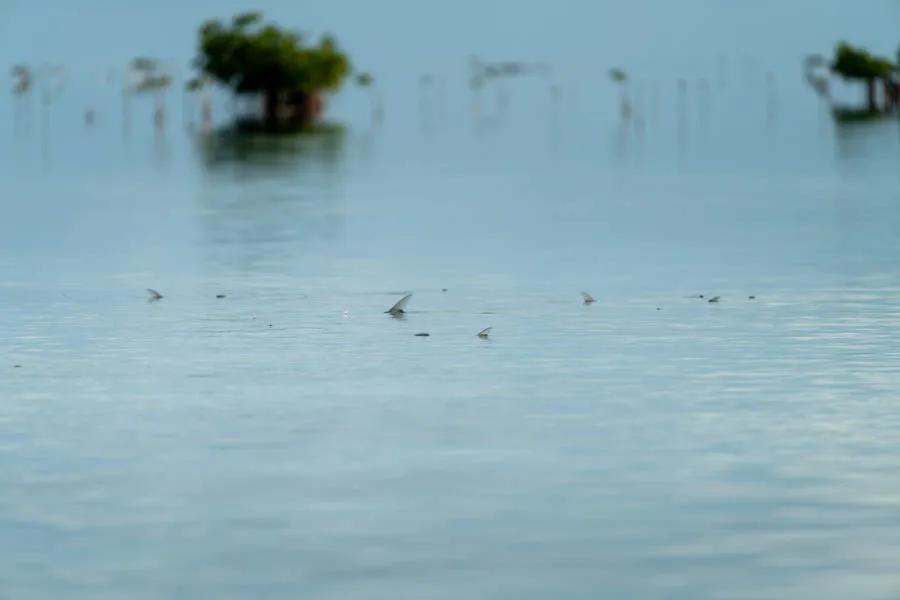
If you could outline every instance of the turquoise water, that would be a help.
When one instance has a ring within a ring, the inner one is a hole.
[[[347,2],[315,13],[277,3],[269,10],[285,20],[328,22],[359,53],[371,48],[386,112],[383,124],[371,123],[369,97],[351,87],[332,100],[329,119],[343,127],[305,138],[249,139],[186,132],[179,93],[169,94],[166,131],[153,132],[150,99],[134,100],[132,130],[124,132],[117,88],[82,84],[100,60],[92,40],[73,53],[68,86],[43,115],[37,98],[19,106],[7,95],[0,102],[0,175],[0,540],[0,598],[893,598],[900,594],[900,497],[897,396],[900,385],[900,123],[896,120],[837,127],[800,77],[801,51],[827,51],[839,28],[890,50],[898,12],[890,2],[846,15],[836,3],[790,40],[778,35],[802,16],[774,6],[730,12],[724,5],[689,3],[685,15],[656,15],[653,3],[624,10],[624,30],[658,32],[661,18],[687,32],[707,18],[706,41],[723,48],[721,61],[698,41],[663,48],[634,41],[632,102],[644,125],[618,120],[617,90],[605,81],[605,65],[586,78],[565,57],[609,56],[612,41],[552,33],[547,57],[528,47],[527,34],[546,25],[550,7],[521,11],[513,27],[496,7],[472,28],[471,43],[488,57],[548,60],[552,75],[515,81],[474,98],[464,84],[469,49],[454,46],[445,30],[464,16],[390,7],[379,18],[436,40],[412,58],[347,14]],[[572,4],[571,31],[583,35],[591,16],[610,32],[610,5]],[[776,42],[736,49],[726,44],[738,20],[752,33],[771,23]],[[124,19],[100,1],[88,3],[83,18]],[[39,51],[10,25],[5,49]],[[404,319],[383,312],[406,292],[414,294]],[[27,25],[41,16],[21,3],[10,13]],[[49,19],[45,53],[64,47]],[[171,53],[188,55],[191,26],[186,28]],[[98,112],[93,128],[81,122],[86,105]],[[853,100],[859,91],[834,83],[837,95]],[[777,81],[773,97],[763,93],[767,72]],[[689,81],[686,98],[678,100],[677,77]],[[178,13],[165,3],[151,23]],[[425,68],[435,76],[433,87],[419,88]],[[224,121],[229,106],[219,97],[215,116]],[[75,19],[64,4],[49,13]],[[148,286],[166,297],[148,304]],[[581,289],[598,299],[584,306]]]

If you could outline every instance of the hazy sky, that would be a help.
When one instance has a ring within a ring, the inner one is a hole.
[[[416,71],[427,65],[455,63],[474,53],[493,58],[514,58],[593,63],[602,60],[627,65],[685,65],[721,54],[770,62],[782,59],[792,62],[807,53],[828,51],[837,39],[845,38],[893,56],[900,41],[900,0],[867,0],[859,3],[842,0],[766,0],[750,2],[702,0],[609,1],[579,0],[529,1],[513,0],[394,0],[379,2],[340,0],[215,0],[159,0],[152,2],[120,0],[3,0],[0,4],[0,53],[7,62],[65,62],[73,66],[118,65],[139,54],[163,57],[185,64],[193,52],[197,25],[209,17],[226,17],[253,8],[284,24],[309,32],[333,31],[362,67],[381,72],[408,67]]]

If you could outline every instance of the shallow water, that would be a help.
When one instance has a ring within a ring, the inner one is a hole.
[[[0,535],[0,598],[596,598],[891,598],[900,593],[898,362],[900,325],[900,124],[895,121],[835,127],[788,62],[772,67],[780,82],[777,116],[744,87],[714,87],[706,114],[689,98],[684,119],[668,94],[655,118],[648,102],[644,128],[617,123],[614,91],[601,80],[548,106],[547,81],[511,84],[509,110],[497,112],[488,94],[475,117],[459,71],[448,71],[443,108],[423,109],[417,97],[387,88],[387,122],[373,127],[365,97],[348,89],[332,106],[342,130],[303,138],[245,139],[184,133],[174,98],[165,135],[150,130],[148,104],[136,104],[134,130],[123,136],[115,91],[98,100],[98,124],[86,130],[78,120],[86,95],[75,88],[52,106],[45,138],[35,111],[20,129],[4,124],[0,170],[7,182],[0,204]],[[404,319],[383,312],[405,292],[415,293]],[[147,303],[146,287],[159,289],[164,299]],[[582,288],[599,301],[582,305]]]

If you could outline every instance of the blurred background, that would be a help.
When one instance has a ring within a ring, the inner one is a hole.
[[[895,57],[896,2],[876,2],[860,10],[820,2],[766,3],[753,7],[711,2],[607,4],[573,2],[519,7],[516,3],[443,7],[419,3],[366,7],[344,2],[303,5],[273,2],[262,8],[263,18],[313,37],[332,32],[358,73],[372,74],[374,83],[364,88],[349,80],[327,100],[323,121],[332,125],[330,142],[286,141],[249,159],[201,128],[226,129],[246,106],[219,84],[195,94],[184,87],[196,74],[197,30],[209,18],[228,18],[244,9],[238,3],[218,5],[161,3],[146,15],[129,5],[90,1],[75,6],[62,2],[37,9],[23,3],[3,4],[2,56],[32,71],[29,92],[3,95],[3,167],[9,181],[3,235],[24,260],[39,259],[40,270],[65,259],[64,236],[81,236],[81,252],[95,249],[108,257],[104,236],[120,236],[120,251],[142,252],[165,232],[169,249],[179,243],[178,222],[143,221],[144,228],[121,227],[109,216],[91,222],[85,200],[65,203],[82,221],[77,228],[67,212],[49,211],[26,199],[26,186],[62,184],[71,193],[102,176],[106,195],[129,195],[114,205],[131,209],[150,186],[210,186],[211,175],[233,168],[264,170],[266,180],[300,177],[295,170],[345,171],[331,179],[335,194],[366,186],[367,207],[385,215],[395,202],[410,202],[405,219],[390,219],[392,228],[362,226],[392,258],[423,250],[414,235],[401,240],[403,232],[430,230],[434,213],[450,212],[456,229],[439,226],[432,234],[469,242],[458,247],[427,245],[454,264],[469,250],[481,257],[484,244],[536,255],[532,259],[557,266],[562,251],[579,278],[595,265],[577,258],[591,252],[602,265],[623,243],[645,243],[628,235],[600,253],[587,230],[574,230],[553,248],[518,235],[497,243],[516,223],[528,219],[527,202],[512,199],[515,211],[494,194],[451,189],[453,176],[437,177],[444,171],[499,180],[476,184],[509,196],[517,181],[548,200],[537,210],[565,211],[574,190],[585,194],[592,181],[605,200],[627,203],[626,194],[653,194],[666,189],[672,200],[650,210],[632,209],[641,226],[672,228],[669,211],[682,212],[671,184],[674,178],[685,186],[703,177],[701,196],[718,184],[733,195],[772,180],[779,186],[824,185],[821,178],[884,177],[896,184],[896,120],[843,126],[834,122],[829,104],[809,83],[823,78],[833,102],[863,105],[864,85],[843,80],[820,65],[811,76],[805,61],[816,54],[828,61],[837,42],[846,39],[882,56]],[[134,81],[133,60],[150,56],[166,79],[166,86],[148,93],[124,93]],[[683,231],[676,250],[705,251],[717,228]],[[520,64],[531,70],[472,83],[482,65]],[[774,194],[781,211],[797,204],[796,189]],[[159,188],[145,209],[160,216],[168,200]],[[777,241],[758,236],[755,251],[785,253]],[[282,149],[321,144],[302,160]],[[640,190],[602,187],[632,176]],[[387,187],[403,185],[417,197],[401,198]],[[477,205],[484,218],[456,208],[461,204]],[[187,244],[178,250],[182,263],[198,246]],[[701,214],[691,214],[683,227],[701,226]],[[620,68],[628,79],[617,83],[608,74]],[[360,206],[351,207],[343,222],[350,226]],[[366,245],[356,232],[341,243]],[[595,212],[599,227],[612,227],[612,221]],[[503,268],[517,269],[518,259]]]
[[[900,330],[900,119],[878,87],[878,112],[868,111],[866,84],[831,72],[837,46],[842,40],[895,64],[900,60],[900,1],[829,1],[442,2],[134,2],[5,0],[0,6],[0,54],[9,77],[0,99],[0,534],[9,549],[0,559],[0,598],[298,598],[591,598],[897,598],[900,422],[895,415]],[[312,120],[295,133],[243,126],[264,108],[261,96],[238,97],[221,81],[197,79],[200,27],[250,10],[313,43],[330,33],[352,66],[339,88],[322,95]],[[405,293],[414,293],[405,319],[382,314]],[[147,303],[146,287],[164,298]],[[582,305],[582,289],[598,300]]]

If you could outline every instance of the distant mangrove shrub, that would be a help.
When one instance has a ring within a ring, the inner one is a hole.
[[[196,64],[203,74],[228,87],[237,95],[258,95],[262,99],[261,115],[267,124],[294,122],[312,123],[321,113],[324,106],[324,94],[338,89],[351,71],[351,61],[338,47],[333,37],[325,35],[315,44],[308,45],[301,34],[269,24],[263,24],[259,13],[245,13],[234,17],[228,25],[217,20],[206,22],[199,31],[199,50]]]
[[[832,71],[845,79],[861,81],[865,83],[867,91],[867,112],[874,113],[878,112],[876,85],[879,80],[883,84],[885,92],[885,110],[890,110],[898,105],[898,85],[892,78],[896,68],[894,64],[888,59],[875,56],[861,48],[854,47],[845,42],[840,42],[835,50],[835,56],[831,66]]]

